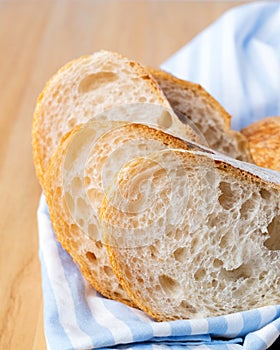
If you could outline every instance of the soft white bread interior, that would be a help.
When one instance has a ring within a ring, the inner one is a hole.
[[[203,152],[175,150],[163,150],[147,156],[135,159],[125,165],[114,179],[103,202],[100,213],[107,247],[114,270],[124,288],[136,305],[156,319],[161,321],[186,318],[195,318],[219,315],[280,303],[280,173],[265,170],[252,165],[216,155]]]
[[[50,158],[58,146],[62,137],[76,125],[85,123],[102,112],[118,105],[138,103],[149,103],[158,104],[165,107],[170,107],[168,102],[155,80],[148,73],[146,69],[136,62],[115,53],[104,51],[100,51],[88,56],[84,56],[65,65],[48,82],[38,99],[34,113],[32,135],[32,140],[35,168],[42,187],[44,183],[43,178]],[[154,118],[161,129],[172,129],[179,136],[184,138],[194,134],[189,127],[180,122],[173,112],[167,118],[159,116]],[[118,115],[119,120],[124,116]],[[147,123],[152,122],[148,118]],[[138,120],[127,120],[131,122]]]
[[[188,149],[192,147],[199,148],[180,139],[144,125],[109,121],[114,113],[125,112],[125,106],[102,113],[105,121],[96,119],[86,124],[74,128],[72,132],[65,137],[50,161],[45,178],[45,192],[55,233],[62,245],[80,267],[83,274],[95,289],[107,297],[132,305],[132,303],[119,283],[112,270],[106,249],[103,244],[102,231],[100,225],[98,213],[104,197],[104,188],[112,181],[112,177],[122,166],[126,162],[136,156],[141,156],[156,150],[160,150],[170,147]],[[163,107],[150,105],[143,108],[143,104],[138,104],[132,111],[137,115],[144,114],[151,115],[151,109],[158,109]]]
[[[239,132],[230,129],[231,117],[219,103],[206,91],[200,85],[180,79],[165,71],[149,68],[149,71],[159,84],[166,96],[171,106],[177,114],[180,120],[194,126],[201,138],[205,139],[207,145],[213,149],[224,154],[240,160],[250,162],[252,160],[246,138]]]

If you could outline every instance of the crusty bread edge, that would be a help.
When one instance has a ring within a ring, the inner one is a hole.
[[[70,255],[73,260],[79,267],[83,276],[90,284],[94,288],[101,294],[105,297],[119,301],[131,307],[135,307],[135,304],[127,299],[122,298],[112,294],[96,279],[94,279],[92,275],[87,268],[78,255],[68,242],[61,229],[65,222],[63,218],[57,215],[56,211],[53,205],[53,194],[51,190],[52,174],[54,170],[54,164],[56,160],[57,154],[61,152],[61,147],[66,148],[71,142],[73,137],[85,126],[82,124],[73,128],[73,129],[63,136],[59,147],[50,160],[46,173],[45,180],[45,194],[46,200],[49,210],[51,220],[53,227],[57,240],[61,245],[66,252]]]
[[[244,150],[245,156],[247,157],[247,161],[253,163],[253,157],[252,157],[247,139],[241,132],[237,131],[231,129],[231,116],[215,98],[211,95],[199,84],[176,77],[170,73],[163,70],[147,67],[147,69],[150,73],[156,80],[162,79],[172,84],[181,86],[182,90],[189,90],[193,92],[197,96],[204,98],[212,109],[216,110],[223,119],[224,125],[224,131],[231,137],[237,140],[239,145],[242,141],[246,146]]]
[[[39,126],[40,112],[42,108],[42,100],[47,91],[58,75],[65,71],[70,67],[82,60],[89,57],[89,55],[85,55],[79,58],[74,59],[67,63],[62,67],[48,80],[43,89],[39,95],[36,102],[35,109],[33,114],[32,127],[32,146],[33,158],[36,172],[37,176],[42,188],[44,188],[44,174],[46,169],[43,168],[43,164],[42,159],[40,153],[40,141],[39,141],[41,137],[46,137],[45,135],[41,135],[39,131]],[[66,137],[67,139],[67,134]]]
[[[40,138],[46,138],[46,135],[42,135],[40,131],[40,113],[43,107],[42,101],[44,96],[48,91],[59,75],[74,65],[78,64],[87,59],[93,56],[95,53],[91,55],[85,55],[78,58],[74,59],[67,63],[58,70],[48,81],[42,91],[38,96],[35,108],[33,115],[32,128],[32,149],[35,168],[38,179],[42,187],[44,188],[44,174],[46,170],[44,166],[43,158],[45,156],[41,150],[40,143]],[[151,88],[157,96],[159,100],[166,107],[172,109],[162,90],[154,77],[150,74],[146,68],[139,63],[124,56],[116,52],[111,52],[104,50],[96,52],[107,52],[111,54],[115,55],[121,59],[127,60],[127,63],[131,65],[139,75],[143,79],[150,81]]]
[[[158,69],[147,67],[148,72],[157,80],[157,78],[161,78],[172,83],[180,85],[184,89],[192,91],[196,95],[200,96],[206,99],[209,104],[213,109],[218,111],[222,116],[224,120],[224,124],[226,125],[227,129],[230,129],[231,121],[231,116],[220,104],[216,99],[212,96],[199,84],[181,79],[165,71]]]

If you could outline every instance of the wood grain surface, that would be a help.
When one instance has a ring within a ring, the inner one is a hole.
[[[36,215],[36,211],[41,190],[36,178],[32,160],[31,139],[31,129],[32,115],[37,97],[47,80],[61,65],[74,58],[103,48],[119,52],[143,63],[155,67],[186,43],[229,8],[238,5],[242,2],[148,1],[39,0],[0,0],[0,131],[1,135],[0,160],[0,191],[1,195],[0,210],[1,215],[0,226],[0,349],[36,349],[46,350],[43,328],[43,313]]]

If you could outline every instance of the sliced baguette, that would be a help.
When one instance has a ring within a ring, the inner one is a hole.
[[[132,303],[118,282],[110,265],[106,249],[103,244],[102,234],[98,214],[104,195],[104,183],[112,183],[112,177],[122,165],[133,157],[138,156],[169,147],[182,148],[197,147],[160,131],[141,124],[129,124],[122,122],[108,122],[112,119],[112,111],[108,111],[101,114],[105,117],[105,122],[95,120],[84,125],[75,127],[64,139],[51,159],[45,178],[45,192],[50,214],[56,235],[64,248],[73,258],[80,267],[83,274],[93,287],[105,296],[132,305]],[[152,104],[148,107],[138,104],[138,109],[133,109],[135,114],[146,113],[150,115]],[[119,108],[124,112],[124,106]]]
[[[199,85],[191,82],[179,79],[167,72],[150,68],[149,71],[159,84],[166,96],[173,109],[184,123],[193,123],[198,130],[200,135],[203,135],[209,147],[224,154],[243,161],[251,162],[252,158],[250,154],[248,144],[245,137],[239,132],[230,129],[231,121],[231,117],[219,103],[207,92]]]
[[[265,170],[244,162],[239,162],[229,158],[203,152],[176,150],[164,150],[145,157],[134,159],[123,167],[111,185],[100,211],[105,240],[115,274],[135,304],[157,320],[162,321],[190,318],[210,317],[280,303],[280,173]]]
[[[274,117],[268,117],[254,123],[241,130],[242,134],[247,138],[252,156],[255,163],[260,166],[280,171],[280,116],[276,116]]]
[[[118,105],[137,103],[149,103],[158,104],[168,108],[169,104],[163,93],[156,82],[141,65],[118,54],[106,51],[100,51],[88,56],[84,56],[65,65],[51,78],[38,98],[33,118],[32,139],[34,161],[38,177],[42,187],[44,183],[44,176],[49,160],[59,144],[62,137],[76,125],[85,123],[103,111]],[[180,122],[172,112],[167,118],[160,116],[154,118],[160,128],[172,129],[176,133],[184,138],[194,134],[189,127]],[[121,114],[118,118],[122,118]]]

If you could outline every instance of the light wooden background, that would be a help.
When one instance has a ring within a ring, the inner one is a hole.
[[[32,114],[37,96],[47,80],[58,68],[69,60],[102,48],[116,51],[141,62],[155,67],[192,38],[226,10],[242,3],[231,1],[216,2],[160,1],[141,1],[49,0],[0,0],[0,180],[0,335],[0,349],[38,349],[42,350],[46,349],[43,331],[41,283],[38,249],[36,210],[41,190],[36,179],[32,161],[31,140],[31,128]]]

